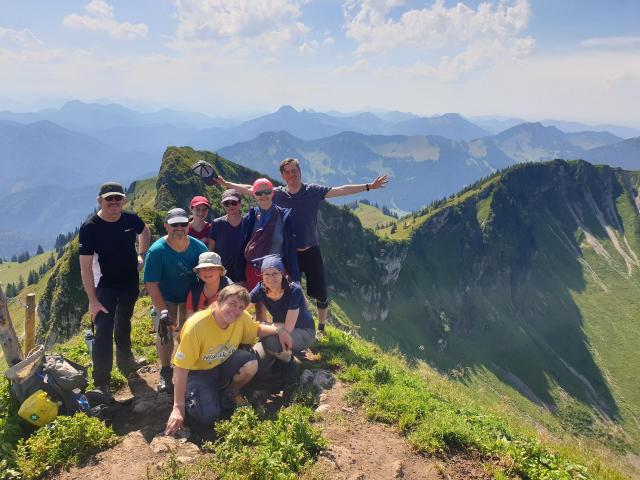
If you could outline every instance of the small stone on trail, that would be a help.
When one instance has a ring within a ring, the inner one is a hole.
[[[171,451],[176,451],[177,454],[189,456],[194,456],[198,454],[200,450],[196,445],[183,438],[179,439],[169,436],[159,435],[154,437],[149,446],[154,453],[167,453]]]
[[[300,385],[311,385],[318,392],[332,388],[336,380],[334,374],[326,370],[307,370],[309,369],[303,371],[300,377]]]
[[[351,408],[343,406],[341,409],[343,411],[348,413],[352,413],[355,411]]]
[[[330,409],[330,405],[326,404],[321,404],[316,408],[315,412],[318,413],[322,413],[327,411]]]
[[[393,477],[394,479],[403,478],[404,476],[404,470],[403,465],[401,461],[397,461],[392,464],[392,471]]]

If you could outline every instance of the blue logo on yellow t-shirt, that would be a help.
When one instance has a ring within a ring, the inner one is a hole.
[[[202,360],[210,364],[216,361],[222,362],[226,359],[231,356],[236,349],[236,347],[228,342],[225,342],[225,344],[214,347],[210,347],[206,354],[202,356]]]

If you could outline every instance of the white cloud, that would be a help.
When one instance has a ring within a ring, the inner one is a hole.
[[[622,49],[631,49],[640,48],[640,36],[613,36],[609,37],[598,37],[586,39],[580,42],[581,45],[588,48]]]
[[[533,38],[518,36],[528,25],[531,12],[528,0],[516,0],[510,4],[503,0],[496,3],[488,2],[480,3],[475,10],[462,3],[447,8],[442,0],[438,0],[430,7],[405,11],[396,19],[389,14],[403,5],[403,0],[347,0],[343,9],[346,21],[346,32],[357,44],[356,54],[372,56],[391,52],[402,49],[404,54],[411,50],[418,57],[427,53],[441,50],[454,51],[453,57],[442,55],[439,64],[425,70],[443,79],[456,79],[461,74],[507,59],[520,58],[529,54],[533,47]]]
[[[179,23],[177,31],[177,41],[187,45],[192,42],[211,40],[219,44],[227,44],[239,48],[246,47],[253,51],[264,52],[273,56],[290,47],[295,48],[302,54],[308,54],[317,47],[317,43],[307,39],[311,29],[299,20],[302,15],[300,4],[305,2],[298,0],[265,0],[258,2],[251,0],[175,0],[175,4]]]
[[[28,29],[18,30],[8,28],[0,27],[0,48],[4,48],[13,50],[16,49],[23,49],[37,47],[42,45],[42,41],[38,38]]]
[[[63,20],[63,24],[67,27],[72,28],[107,32],[113,38],[119,40],[131,40],[146,37],[148,33],[148,29],[147,25],[143,23],[133,24],[129,22],[118,22],[115,18],[112,6],[104,0],[93,0],[85,6],[85,15],[74,14],[66,15]]]
[[[349,74],[363,71],[368,69],[369,65],[367,61],[363,59],[358,59],[354,64],[350,65],[337,67],[335,70],[336,73],[341,74],[345,74],[345,73]]]

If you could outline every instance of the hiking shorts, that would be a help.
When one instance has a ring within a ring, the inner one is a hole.
[[[315,299],[319,308],[326,308],[327,304],[327,292],[322,255],[319,246],[314,246],[304,250],[297,252],[300,273],[305,275],[307,282],[307,294]]]
[[[236,350],[230,357],[221,364],[209,370],[192,370],[188,373],[185,400],[185,409],[190,418],[204,425],[211,425],[221,416],[220,391],[228,386],[233,378],[246,363],[257,360],[254,353],[244,350]]]

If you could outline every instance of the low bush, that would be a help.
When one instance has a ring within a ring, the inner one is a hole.
[[[38,478],[48,471],[62,467],[67,467],[78,464],[96,453],[113,445],[117,442],[114,432],[99,420],[82,414],[77,414],[73,416],[59,416],[47,426],[39,429],[30,438],[19,440],[15,453],[16,463],[22,475],[28,479]]]

